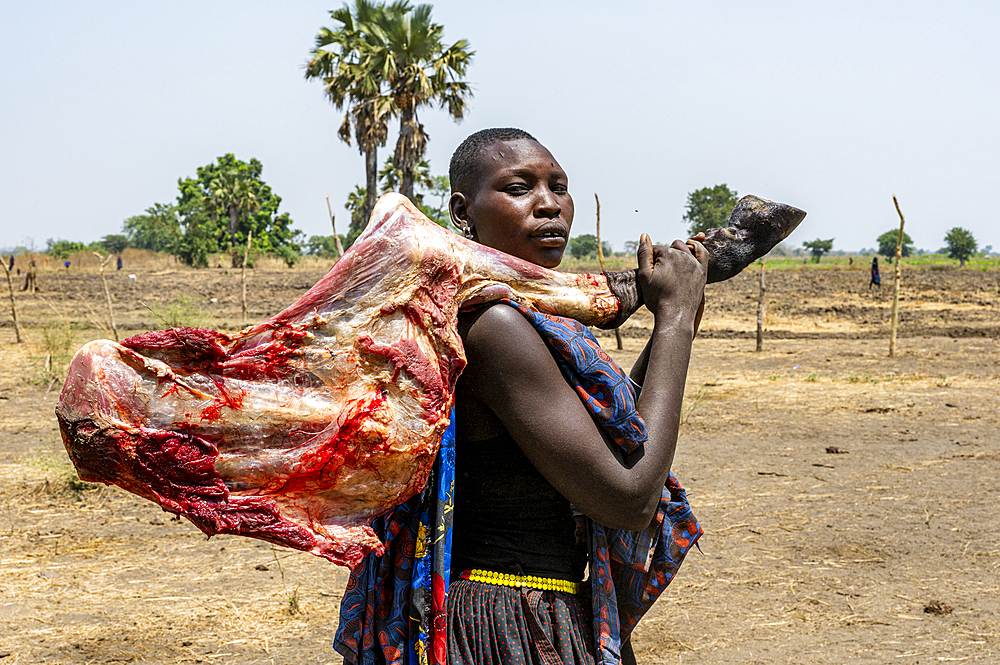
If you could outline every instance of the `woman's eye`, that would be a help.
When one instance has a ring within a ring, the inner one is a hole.
[[[529,191],[529,188],[525,184],[521,183],[513,183],[506,186],[503,191],[507,193],[516,195],[525,193]]]
[[[558,193],[567,193],[568,189],[567,185],[563,184],[554,184],[551,188],[553,192]]]

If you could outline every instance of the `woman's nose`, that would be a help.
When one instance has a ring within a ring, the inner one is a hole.
[[[561,206],[554,192],[547,188],[542,188],[535,206],[535,215],[542,217],[553,217],[558,216],[561,212]]]

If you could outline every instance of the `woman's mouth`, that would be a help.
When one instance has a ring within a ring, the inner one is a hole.
[[[562,247],[566,244],[566,240],[564,234],[554,233],[547,233],[532,236],[534,240],[544,247],[558,248]]]
[[[532,239],[544,247],[559,248],[564,247],[567,242],[566,238],[567,234],[564,229],[553,226],[547,228],[543,228],[538,230],[531,235]]]

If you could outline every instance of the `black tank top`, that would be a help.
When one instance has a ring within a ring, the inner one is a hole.
[[[452,568],[457,571],[479,569],[523,575],[535,575],[575,581],[582,581],[588,555],[585,531],[577,537],[577,525],[568,501],[535,468],[509,434],[505,434],[491,439],[473,442],[458,440],[456,446],[455,503],[452,542]]]

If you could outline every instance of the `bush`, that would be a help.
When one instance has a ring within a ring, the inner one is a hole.
[[[65,260],[71,255],[77,252],[86,250],[87,246],[82,243],[73,241],[48,239],[46,253],[51,256],[59,260]]]
[[[309,238],[305,248],[307,254],[317,256],[323,258],[332,258],[336,256],[336,245],[335,236],[331,235],[314,235]],[[342,245],[344,245],[345,238],[341,236]]]
[[[281,245],[274,250],[274,255],[283,260],[287,267],[291,268],[301,259],[301,255],[298,250],[298,246],[290,243],[290,244]]]

